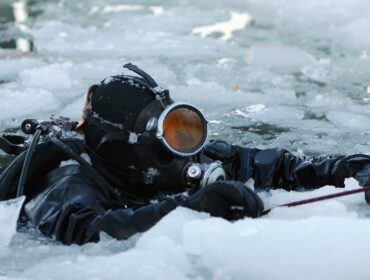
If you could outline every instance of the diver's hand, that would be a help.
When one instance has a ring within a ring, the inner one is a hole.
[[[206,186],[187,198],[183,198],[178,201],[180,205],[195,210],[208,213],[212,216],[224,218],[228,220],[237,220],[246,217],[258,217],[262,214],[264,206],[262,201],[255,192],[246,187],[240,182],[216,182]]]
[[[236,147],[223,140],[210,140],[208,144],[204,147],[204,154],[209,157],[215,160],[220,160],[224,162],[227,161],[234,159],[237,155],[237,151]]]

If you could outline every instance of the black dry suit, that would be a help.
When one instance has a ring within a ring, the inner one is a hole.
[[[141,190],[125,182],[117,183],[114,172],[99,177],[88,167],[69,161],[69,157],[50,141],[37,146],[33,158],[25,188],[25,194],[27,198],[22,216],[26,219],[45,235],[52,237],[66,244],[76,243],[81,244],[98,241],[100,232],[104,232],[117,239],[125,239],[137,233],[146,231],[155,224],[164,216],[178,206],[177,200],[168,196],[161,196],[160,190]],[[295,155],[285,150],[279,149],[271,149],[263,150],[232,146],[222,141],[215,141],[204,148],[202,152],[196,155],[193,159],[205,162],[216,160],[221,160],[229,178],[233,180],[246,181],[251,178],[255,181],[256,189],[275,188],[283,188],[288,190],[311,189],[326,185],[334,185],[338,187],[343,187],[345,178],[354,176],[364,184],[370,181],[370,157],[364,155],[307,157]],[[17,184],[22,163],[25,156],[24,151],[0,174],[0,199],[4,200],[15,196]],[[85,147],[82,140],[64,140],[63,142],[74,151],[80,154],[84,152]],[[93,163],[92,167],[97,173],[100,169],[99,163]]]

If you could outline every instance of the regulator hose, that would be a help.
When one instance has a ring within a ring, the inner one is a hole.
[[[29,147],[28,148],[25,159],[23,163],[22,169],[18,185],[16,197],[21,197],[24,193],[24,189],[30,165],[32,157],[35,147],[38,142],[42,132],[42,128],[37,128],[34,135],[33,139]]]

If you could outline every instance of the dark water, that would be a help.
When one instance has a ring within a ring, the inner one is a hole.
[[[29,24],[33,21],[31,20],[41,13],[35,9],[34,6],[38,1],[0,1],[0,48],[7,50],[8,49],[13,49],[18,50],[22,52],[30,52],[34,51],[34,47],[32,35],[29,31]]]
[[[32,35],[28,30],[30,22],[41,12],[35,10],[34,6],[38,1],[6,1],[2,0],[0,3],[0,48],[4,50],[17,50],[21,52],[31,52],[35,51]],[[0,152],[0,171],[15,157]],[[18,127],[13,129],[6,129],[4,133],[12,133],[18,130]],[[9,81],[4,80],[0,80],[0,84],[6,83]]]

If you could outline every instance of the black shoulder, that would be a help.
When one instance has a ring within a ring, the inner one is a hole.
[[[28,197],[34,196],[39,190],[40,180],[42,180],[47,173],[57,168],[61,162],[69,159],[69,156],[67,155],[51,142],[45,142],[37,146],[33,155],[26,183],[25,195]],[[0,173],[0,201],[9,199],[15,197],[22,167],[25,159],[26,151],[23,151]],[[82,139],[70,139],[62,141],[77,153],[82,153],[85,149],[85,145]]]

